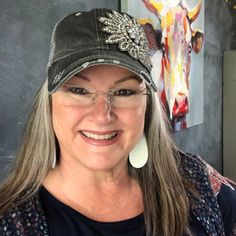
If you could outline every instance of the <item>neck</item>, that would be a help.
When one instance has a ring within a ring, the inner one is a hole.
[[[80,191],[80,189],[96,192],[96,191],[101,192],[108,190],[112,191],[119,191],[123,188],[129,188],[133,181],[129,174],[128,169],[128,164],[120,165],[117,169],[117,167],[112,169],[106,170],[91,170],[77,163],[69,162],[65,161],[61,157],[60,162],[56,168],[49,172],[47,177],[44,182],[45,187],[52,189],[59,187],[59,189],[64,189],[64,191],[73,192],[77,195]]]
[[[44,186],[59,200],[92,219],[100,221],[114,221],[126,219],[133,217],[139,214],[143,211],[142,196],[138,183],[132,178],[130,176],[128,172],[128,167],[124,168],[102,171],[90,171],[84,168],[76,168],[66,163],[61,162],[55,169],[50,172],[44,182]]]

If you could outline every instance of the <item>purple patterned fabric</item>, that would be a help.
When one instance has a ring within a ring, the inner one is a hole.
[[[19,206],[14,208],[8,212],[2,217],[0,219],[0,235],[3,236],[48,236],[48,229],[44,214],[42,210],[42,206],[37,195],[36,198],[23,204]]]

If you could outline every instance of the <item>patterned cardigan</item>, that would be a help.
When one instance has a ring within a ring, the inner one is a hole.
[[[236,185],[230,180],[222,176],[202,159],[195,155],[181,153],[181,170],[186,179],[190,181],[198,191],[201,197],[197,199],[189,193],[190,207],[191,212],[205,229],[206,235],[213,236],[236,236],[236,191],[235,189]],[[39,195],[36,195],[32,200],[25,202],[25,203],[10,210],[4,215],[0,217],[0,236],[49,236],[47,223],[45,217]]]

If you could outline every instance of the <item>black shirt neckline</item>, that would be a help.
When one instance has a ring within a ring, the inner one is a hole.
[[[130,224],[134,224],[139,223],[144,221],[144,217],[143,213],[140,214],[131,218],[119,221],[109,221],[111,222],[106,221],[106,222],[94,220],[84,215],[83,214],[62,202],[53,195],[43,186],[42,186],[40,190],[40,196],[42,203],[44,207],[44,211],[47,211],[47,208],[51,206],[59,208],[74,215],[84,221],[88,221],[93,224],[101,225],[106,226],[112,226],[117,225],[115,226]]]

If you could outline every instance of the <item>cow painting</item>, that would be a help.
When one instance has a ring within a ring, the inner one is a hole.
[[[189,94],[191,91],[189,90],[191,55],[192,50],[196,53],[198,53],[202,47],[203,41],[203,33],[199,30],[194,30],[192,24],[198,16],[201,9],[202,0],[200,0],[194,8],[190,10],[185,1],[172,1],[172,4],[168,5],[166,0],[159,1],[157,0],[142,0],[148,10],[157,16],[159,20],[161,29],[160,32],[156,31],[154,35],[157,42],[153,42],[153,38],[151,36],[150,31],[152,27],[152,23],[144,20],[141,20],[150,42],[151,48],[157,47],[159,50],[155,51],[152,56],[152,61],[154,65],[154,70],[152,72],[154,79],[158,77],[158,84],[159,86],[161,99],[168,114],[174,131],[177,131],[186,128],[186,117],[190,109],[189,98]],[[155,66],[156,65],[162,65],[160,66]]]

